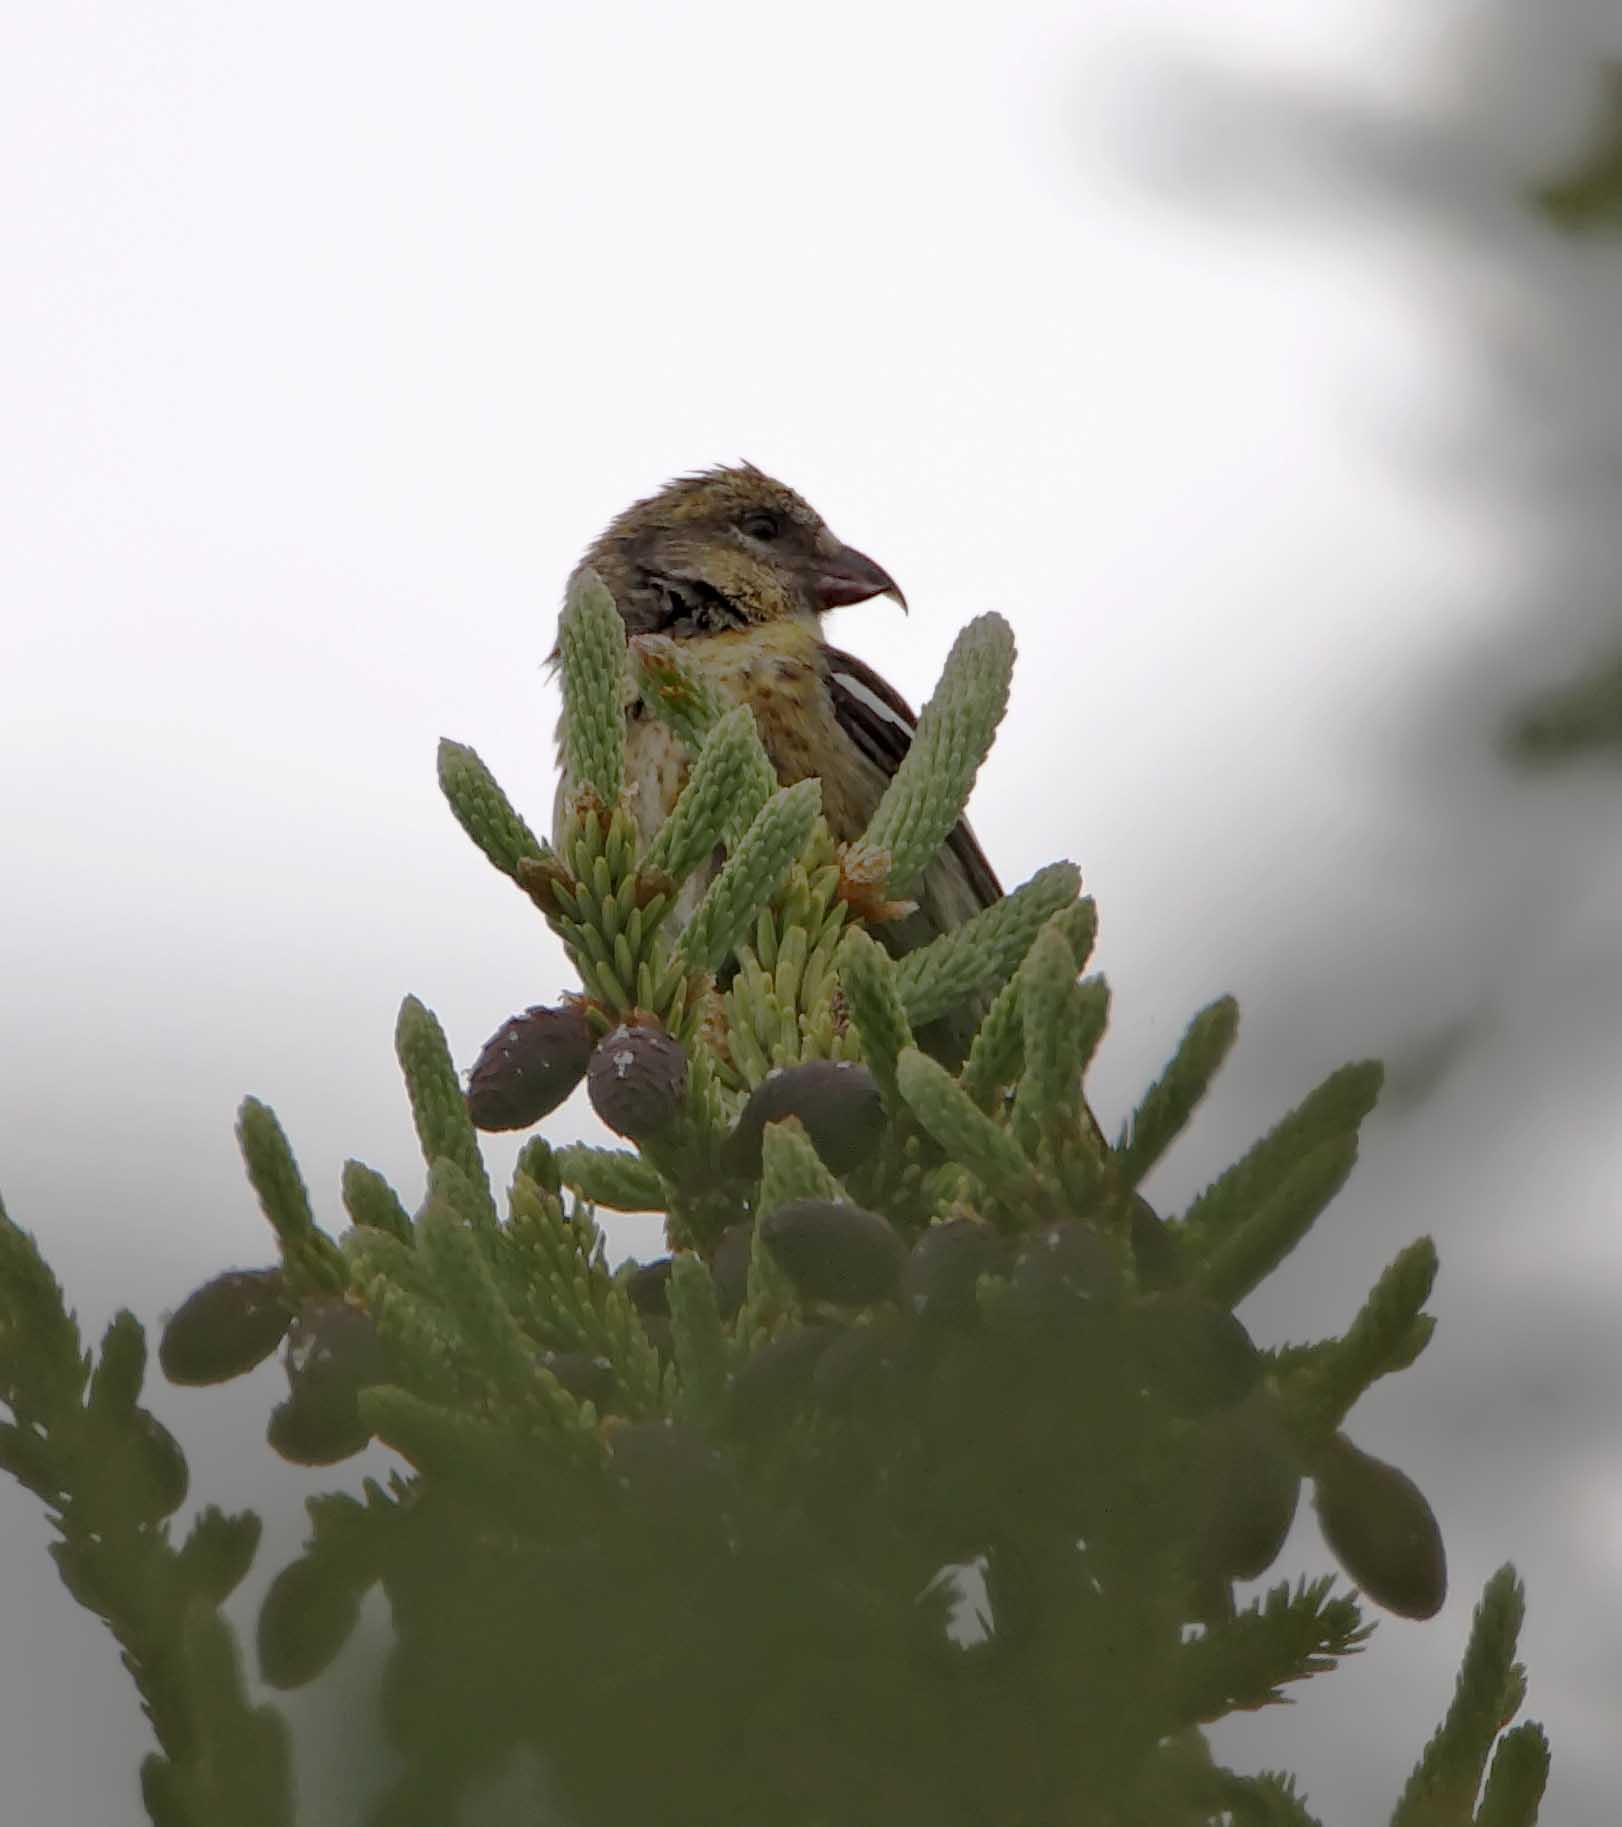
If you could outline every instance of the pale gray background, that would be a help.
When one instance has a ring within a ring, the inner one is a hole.
[[[1132,0],[953,11],[890,4],[170,5],[23,2],[0,12],[0,815],[0,1188],[37,1234],[92,1330],[124,1302],[151,1319],[213,1269],[269,1255],[230,1137],[235,1101],[250,1090],[278,1108],[330,1223],[346,1154],[419,1184],[389,1037],[403,991],[437,1008],[464,1063],[508,1012],[565,987],[562,959],[538,920],[465,843],[433,785],[436,737],[473,741],[536,823],[548,816],[554,705],[541,672],[563,576],[603,520],[673,471],[745,455],[787,478],[903,582],[915,611],[847,610],[837,634],[919,699],[963,620],[998,607],[1022,646],[1010,722],[974,801],[982,838],[1008,881],[1069,853],[1098,897],[1117,1017],[1093,1084],[1117,1120],[1201,1001],[1230,988],[1244,1005],[1243,1041],[1199,1125],[1155,1184],[1169,1210],[1330,1066],[1377,1051],[1395,1074],[1350,1191],[1247,1316],[1264,1343],[1343,1323],[1384,1261],[1421,1229],[1442,1246],[1438,1341],[1420,1368],[1359,1408],[1352,1433],[1424,1483],[1448,1533],[1454,1596],[1432,1625],[1387,1621],[1361,1662],[1218,1740],[1236,1762],[1293,1766],[1330,1823],[1381,1820],[1443,1706],[1480,1583],[1506,1557],[1529,1581],[1531,1702],[1556,1746],[1549,1823],[1612,1819],[1622,1678],[1622,1226],[1618,1223],[1622,861],[1614,767],[1518,777],[1494,753],[1504,705],[1617,639],[1620,255],[1558,241],[1517,194],[1580,145],[1599,52],[1622,53],[1613,7]],[[8,1823],[128,1821],[144,1729],[110,1643],[58,1586],[33,1500],[0,1486],[0,1759]],[[225,1392],[157,1394],[192,1453],[196,1496],[272,1510],[255,1591],[299,1540],[298,1483],[258,1442],[277,1371]],[[310,1717],[306,1821],[354,1818],[325,1756],[365,1720],[360,1699]],[[1322,1564],[1309,1519],[1283,1566]],[[653,1227],[627,1220],[616,1241],[651,1254]],[[589,1131],[572,1106],[549,1133]]]

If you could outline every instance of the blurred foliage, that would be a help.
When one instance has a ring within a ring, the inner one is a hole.
[[[1603,92],[1596,127],[1583,154],[1564,171],[1538,184],[1530,193],[1534,206],[1555,226],[1571,234],[1611,233],[1622,229],[1622,64],[1601,65],[1599,80]]]
[[[1306,1235],[1350,1173],[1382,1073],[1367,1061],[1333,1073],[1174,1219],[1156,1213],[1136,1189],[1189,1120],[1238,1032],[1231,998],[1202,1011],[1112,1147],[1081,1090],[1110,1011],[1108,986],[1085,970],[1096,921],[1074,870],[1060,865],[899,965],[873,939],[960,814],[1005,702],[1011,637],[985,617],[954,648],[916,745],[859,846],[832,843],[813,781],[779,790],[747,716],[728,715],[666,642],[626,649],[614,604],[589,576],[568,603],[561,645],[575,783],[552,847],[541,845],[469,748],[446,744],[440,779],[463,828],[559,933],[584,988],[559,1009],[531,1008],[502,1024],[463,1089],[437,1020],[408,998],[395,1039],[427,1174],[416,1209],[366,1165],[344,1170],[345,1235],[324,1231],[274,1113],[248,1099],[238,1133],[280,1260],[206,1282],[169,1322],[164,1368],[193,1384],[234,1377],[284,1344],[289,1390],[266,1433],[289,1461],[332,1464],[380,1438],[407,1469],[310,1502],[309,1545],[271,1584],[257,1626],[260,1673],[281,1689],[319,1680],[380,1585],[395,1624],[381,1700],[394,1766],[377,1774],[371,1827],[441,1827],[518,1756],[536,1757],[566,1818],[585,1827],[649,1820],[1132,1827],[1312,1821],[1292,1779],[1217,1767],[1200,1726],[1268,1704],[1366,1646],[1372,1626],[1355,1594],[1284,1576],[1243,1604],[1233,1588],[1274,1568],[1308,1479],[1326,1541],[1368,1601],[1409,1617],[1433,1616],[1447,1592],[1442,1535],[1419,1486],[1341,1431],[1361,1394],[1425,1350],[1436,1255],[1427,1238],[1399,1253],[1339,1338],[1259,1347],[1232,1310]],[[161,1746],[142,1776],[148,1814],[166,1827],[293,1820],[284,1729],[247,1702],[219,1604],[252,1558],[254,1524],[206,1513],[178,1551],[164,1521],[184,1496],[184,1459],[136,1401],[145,1354],[139,1326],[121,1315],[93,1367],[48,1272],[22,1231],[0,1230],[5,1465],[51,1507],[68,1587],[114,1629]],[[1482,1600],[1453,1708],[1421,1757],[1394,1820],[1524,1827],[1535,1819],[1548,1756],[1538,1727],[1518,1726],[1520,1587],[1506,1568]],[[644,854],[622,789],[625,667],[694,753],[687,789]],[[492,1193],[474,1123],[522,1128],[581,1083],[625,1149],[525,1145],[504,1203]],[[611,1269],[596,1206],[666,1213],[670,1255]],[[963,1002],[984,1012],[962,1066],[919,1047],[923,1026]],[[689,878],[701,892],[684,925],[673,915]]]
[[[1622,659],[1595,665],[1568,684],[1548,690],[1522,706],[1511,721],[1506,739],[1510,757],[1525,765],[1550,766],[1595,753],[1622,750]]]
[[[1569,682],[1549,688],[1516,708],[1505,731],[1505,749],[1510,759],[1525,766],[1549,766],[1622,747],[1622,657],[1599,656]],[[1622,231],[1622,65],[1606,64],[1597,72],[1602,94],[1595,127],[1586,150],[1568,169],[1538,184],[1530,193],[1532,205],[1554,228],[1574,237],[1610,236]]]

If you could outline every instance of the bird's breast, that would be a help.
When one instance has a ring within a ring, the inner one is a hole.
[[[628,720],[626,728],[625,775],[645,849],[668,815],[687,780],[692,758],[680,738],[661,720],[645,712]]]
[[[835,839],[850,840],[864,830],[886,783],[856,749],[837,721],[823,675],[822,642],[815,625],[793,617],[692,642],[685,654],[728,702],[746,704],[753,714],[760,738],[781,784],[789,785],[813,776],[821,778],[824,812]]]
[[[822,780],[823,810],[835,839],[852,840],[864,830],[888,781],[855,746],[837,721],[823,676],[820,638],[814,626],[787,619],[767,625],[699,636],[682,643],[682,657],[729,705],[746,704],[780,783],[787,786],[814,775]],[[686,784],[692,759],[683,742],[651,711],[639,704],[631,706],[626,725],[626,778],[644,846],[650,843]],[[699,871],[683,899],[700,894],[711,872]]]

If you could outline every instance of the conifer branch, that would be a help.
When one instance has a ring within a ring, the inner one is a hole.
[[[630,644],[632,664],[645,701],[695,755],[700,752],[710,733],[727,714],[728,706],[708,680],[685,661],[679,644],[667,636],[649,634],[635,637]]]
[[[1309,1368],[1291,1390],[1292,1405],[1315,1436],[1325,1436],[1337,1430],[1354,1404],[1374,1381],[1410,1363],[1416,1354],[1414,1339],[1429,1340],[1429,1328],[1415,1329],[1433,1286],[1439,1263],[1433,1241],[1423,1237],[1404,1249],[1383,1273],[1347,1332],[1314,1355]]]
[[[898,965],[898,996],[915,1028],[938,1018],[978,993],[998,988],[1014,974],[1038,933],[1053,915],[1076,902],[1081,882],[1080,871],[1071,863],[1057,863],[1040,870],[1032,879],[962,924],[903,958]]]
[[[716,1074],[737,1088],[755,1089],[773,1069],[809,1059],[852,1057],[857,1043],[836,1024],[833,1003],[836,961],[847,908],[837,896],[839,872],[824,819],[815,819],[806,848],[792,866],[775,902],[758,910],[750,944],[739,945],[737,971],[726,995],[727,1059],[715,1058]]]
[[[566,1216],[556,1196],[520,1173],[510,1191],[512,1218],[507,1228],[508,1262],[502,1276],[503,1293],[522,1315],[533,1342],[608,1360],[628,1410],[638,1413],[658,1410],[661,1371],[655,1351],[623,1291],[606,1268],[601,1235],[585,1207]]]
[[[1202,1192],[1185,1213],[1182,1223],[1186,1241],[1197,1254],[1209,1249],[1207,1233],[1226,1232],[1238,1217],[1258,1207],[1275,1193],[1282,1181],[1320,1146],[1354,1133],[1375,1102],[1384,1072],[1377,1062],[1362,1062],[1337,1069],[1238,1162]]]
[[[1343,1338],[1262,1350],[1230,1311],[1301,1239],[1350,1171],[1380,1068],[1342,1068],[1166,1226],[1133,1192],[1189,1122],[1237,1031],[1231,998],[1202,1010],[1110,1152],[1082,1094],[1110,997],[1087,969],[1098,916],[1064,863],[911,954],[908,927],[869,937],[949,840],[1007,699],[1011,636],[995,616],[966,629],[862,842],[836,848],[814,779],[780,789],[750,708],[722,696],[666,637],[631,642],[604,586],[588,572],[571,588],[561,635],[569,793],[553,852],[541,846],[470,748],[441,745],[440,785],[485,858],[520,883],[563,943],[583,991],[504,1023],[463,1091],[438,1021],[408,998],[395,1037],[428,1176],[420,1216],[369,1166],[345,1163],[343,1244],[325,1237],[276,1117],[249,1099],[240,1129],[249,1176],[282,1245],[282,1266],[216,1275],[166,1327],[162,1364],[180,1382],[240,1375],[285,1340],[290,1395],[270,1416],[269,1442],[295,1463],[336,1463],[375,1433],[414,1471],[314,1506],[311,1547],[275,1578],[259,1618],[262,1672],[279,1686],[312,1680],[348,1637],[364,1590],[383,1579],[396,1624],[386,1714],[406,1766],[374,1821],[438,1823],[518,1744],[531,1745],[582,1822],[681,1816],[795,1823],[872,1819],[1141,1820],[1316,1827],[1288,1778],[1217,1770],[1195,1724],[1266,1703],[1362,1646],[1369,1627],[1327,1581],[1279,1586],[1235,1617],[1230,1589],[1278,1559],[1307,1476],[1326,1544],[1368,1598],[1406,1617],[1433,1616],[1447,1593],[1443,1537],[1420,1487],[1337,1432],[1360,1391],[1424,1348],[1435,1253],[1423,1239],[1392,1262]],[[179,1449],[141,1404],[145,1337],[123,1314],[91,1357],[33,1243],[0,1220],[0,1463],[53,1509],[63,1580],[116,1630],[159,1737],[142,1786],[159,1827],[287,1827],[292,1792],[280,1722],[249,1707],[219,1606],[253,1558],[258,1522],[205,1512],[178,1553],[166,1533],[187,1481]],[[1489,1750],[1525,1695],[1513,1652],[1521,1593],[1506,1569],[1484,1598],[1454,1704],[1398,1806],[1398,1827],[1532,1827],[1549,1753],[1535,1725],[1504,1735],[1472,1821]],[[596,1110],[636,1151],[526,1141],[500,1219],[473,1123],[511,1130],[548,1114],[583,1076]],[[626,709],[634,693],[694,754],[684,789],[649,845],[625,782]],[[611,1272],[596,1209],[663,1212],[669,1257]],[[990,1636],[974,1648],[951,1640],[943,1560],[980,1551]],[[950,1016],[952,1059],[979,1015],[960,1080],[928,1050]],[[679,939],[670,929],[724,854]]]
[[[1043,1139],[1055,1150],[1081,1133],[1081,1079],[1107,1023],[1108,989],[1101,979],[1084,986],[1076,982],[1072,949],[1056,924],[1039,933],[1021,966],[1023,1031],[1022,1071],[1012,1113],[1013,1130],[1028,1155],[1035,1159]]]
[[[705,736],[686,784],[649,850],[645,867],[665,871],[678,882],[709,859],[719,844],[734,845],[776,789],[776,776],[759,737],[752,712],[743,704],[722,715]]]
[[[907,893],[939,850],[962,813],[1007,705],[1014,652],[1013,634],[1001,616],[987,613],[970,622],[954,641],[937,688],[919,718],[912,744],[890,783],[856,852],[865,858],[888,854],[887,890],[893,897]]]
[[[1231,1812],[1234,1827],[1322,1827],[1322,1823],[1307,1808],[1295,1789],[1294,1779],[1280,1772],[1264,1771],[1253,1777],[1241,1777],[1225,1771],[1220,1786],[1221,1800]]]
[[[1281,1583],[1234,1617],[1210,1626],[1204,1635],[1181,1647],[1178,1710],[1187,1722],[1211,1721],[1237,1709],[1253,1709],[1282,1700],[1285,1685],[1331,1668],[1336,1659],[1357,1652],[1372,1633],[1352,1599],[1332,1595],[1333,1580],[1327,1576],[1294,1587]]]
[[[960,1078],[963,1091],[982,1112],[991,1110],[1005,1091],[1017,1081],[1023,1060],[1024,1030],[1022,981],[1017,974],[993,999],[976,1033]]]
[[[759,1210],[765,1214],[796,1200],[809,1198],[839,1200],[845,1195],[838,1181],[818,1155],[799,1119],[791,1117],[767,1125],[762,1137],[763,1166]]]
[[[679,1414],[684,1421],[708,1433],[718,1428],[723,1418],[726,1403],[728,1343],[717,1304],[713,1281],[706,1265],[694,1254],[682,1253],[672,1260],[668,1292],[675,1358],[680,1378]]]
[[[382,1385],[366,1388],[359,1397],[362,1418],[373,1433],[429,1478],[453,1487],[459,1485],[515,1520],[544,1516],[548,1493],[529,1475],[521,1445],[511,1432],[447,1404],[431,1402],[396,1386]],[[558,1441],[568,1443],[568,1457],[576,1464],[595,1463],[600,1457],[592,1420],[545,1370],[538,1372],[537,1386],[550,1394]]]
[[[1201,1232],[1209,1252],[1197,1273],[1200,1286],[1211,1299],[1229,1307],[1237,1305],[1297,1246],[1349,1176],[1357,1155],[1356,1135],[1350,1133],[1323,1143],[1289,1169],[1248,1214],[1227,1203],[1209,1208]],[[1218,1230],[1225,1218],[1234,1226],[1223,1236]]]
[[[1550,1768],[1550,1750],[1544,1729],[1536,1722],[1525,1722],[1510,1729],[1499,1739],[1491,1764],[1474,1827],[1535,1827]]]
[[[586,789],[605,807],[614,808],[623,788],[626,633],[612,596],[594,571],[579,572],[572,584],[559,625],[558,640],[566,714],[564,734],[566,770],[577,792]]]
[[[514,1178],[523,1177],[534,1182],[537,1187],[554,1194],[559,1191],[562,1183],[558,1164],[557,1153],[543,1136],[531,1135],[521,1148],[514,1167]]]
[[[59,1537],[49,1548],[66,1588],[114,1632],[160,1748],[141,1765],[142,1796],[157,1827],[209,1827],[222,1818],[262,1827],[292,1827],[291,1785],[285,1725],[273,1711],[249,1706],[232,1635],[217,1609],[249,1568],[259,1533],[256,1519],[202,1511],[180,1551],[171,1546],[167,1519],[185,1499],[189,1475],[181,1448],[139,1401],[146,1367],[145,1337],[131,1314],[116,1315],[94,1360],[82,1354],[78,1329],[33,1239],[13,1224],[0,1206],[0,1398],[14,1419],[0,1430],[0,1466],[42,1499]]]
[[[914,1044],[912,1027],[902,998],[898,969],[881,947],[859,926],[846,933],[839,946],[837,967],[852,1021],[861,1042],[863,1060],[871,1071],[889,1110],[902,1108],[895,1070],[900,1055]]]
[[[1028,954],[1021,967],[994,997],[972,1042],[961,1080],[965,1092],[984,1110],[991,1110],[1000,1096],[1019,1081],[1024,1065],[1026,987],[1023,973]],[[1096,908],[1090,897],[1068,904],[1046,922],[1070,948],[1074,966],[1071,976],[1086,968],[1096,935]]]
[[[658,1172],[642,1157],[628,1151],[603,1148],[585,1144],[569,1144],[555,1150],[556,1172],[561,1182],[595,1205],[622,1212],[657,1212],[667,1209],[668,1195]]]
[[[272,1109],[250,1096],[239,1107],[237,1136],[247,1173],[263,1211],[277,1235],[292,1292],[331,1292],[342,1288],[346,1276],[335,1244],[317,1227],[303,1178],[287,1139]]]
[[[385,1231],[402,1242],[410,1243],[413,1237],[412,1222],[397,1194],[382,1175],[360,1161],[351,1159],[345,1162],[342,1172],[342,1197],[345,1208],[354,1226]]]
[[[90,1361],[83,1353],[78,1324],[67,1308],[62,1289],[40,1253],[33,1236],[12,1222],[0,1201],[0,1374],[0,1393],[22,1431],[48,1425],[80,1401],[89,1378]]]
[[[1490,1577],[1476,1610],[1449,1711],[1419,1758],[1392,1816],[1391,1827],[1446,1827],[1454,1821],[1469,1826],[1492,1744],[1517,1711],[1524,1693],[1524,1672],[1514,1658],[1524,1614],[1524,1590],[1512,1567],[1507,1565]],[[1527,1748],[1510,1754],[1533,1763],[1530,1740]],[[1511,1779],[1506,1770],[1506,1790]]]
[[[896,1068],[899,1091],[926,1131],[956,1160],[971,1170],[987,1188],[993,1199],[1011,1210],[1040,1209],[1041,1187],[1030,1164],[1013,1135],[989,1118],[942,1066],[914,1048],[902,1053]]]
[[[426,1259],[416,1246],[417,1237],[414,1225],[408,1240],[374,1227],[358,1227],[346,1236],[342,1247],[356,1287],[374,1300],[380,1297],[371,1285],[381,1280],[393,1288],[415,1297],[431,1299],[434,1291]]]
[[[518,863],[527,858],[542,859],[550,853],[516,811],[477,753],[471,747],[442,738],[438,752],[438,781],[458,823],[490,863],[510,879],[518,880]]]
[[[1150,1088],[1134,1112],[1116,1147],[1116,1167],[1124,1184],[1136,1187],[1148,1174],[1189,1121],[1238,1035],[1238,1007],[1232,996],[1224,996],[1203,1009],[1193,1018],[1168,1067]]]
[[[1075,963],[1075,971],[1078,976],[1086,969],[1096,942],[1098,921],[1096,905],[1091,897],[1084,897],[1063,908],[1049,923],[1056,926],[1071,947]]]
[[[401,1006],[395,1033],[396,1054],[405,1081],[419,1143],[427,1166],[443,1158],[458,1168],[477,1197],[481,1225],[492,1227],[497,1223],[496,1209],[480,1147],[442,1029],[436,1017],[416,997],[406,996]]]
[[[515,1322],[476,1234],[442,1189],[436,1190],[426,1205],[418,1226],[423,1253],[441,1302],[456,1324],[458,1339],[467,1358],[477,1364],[495,1392],[520,1406],[526,1406],[533,1395],[536,1367],[534,1350]]]
[[[688,972],[713,975],[754,926],[759,907],[775,896],[810,837],[820,809],[820,782],[812,778],[778,790],[756,816],[684,930],[676,952],[677,967]]]

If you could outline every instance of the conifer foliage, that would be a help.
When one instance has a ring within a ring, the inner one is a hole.
[[[427,1172],[420,1196],[351,1161],[342,1180],[346,1232],[324,1230],[273,1112],[245,1102],[238,1136],[279,1260],[207,1282],[170,1319],[159,1357],[174,1381],[223,1381],[283,1348],[290,1391],[266,1431],[286,1459],[334,1464],[376,1437],[404,1463],[387,1481],[313,1500],[307,1550],[272,1583],[258,1619],[258,1671],[279,1689],[319,1680],[379,1584],[394,1618],[382,1704],[396,1763],[379,1777],[372,1827],[440,1827],[521,1752],[546,1772],[548,1820],[1055,1827],[1192,1827],[1313,1820],[1290,1778],[1221,1769],[1199,1727],[1266,1704],[1366,1645],[1372,1606],[1427,1618],[1447,1590],[1442,1536],[1419,1487],[1342,1431],[1362,1392],[1424,1351],[1436,1254],[1423,1238],[1397,1256],[1341,1336],[1304,1345],[1258,1345],[1233,1310],[1302,1240],[1348,1176],[1381,1076],[1372,1063],[1336,1071],[1175,1218],[1156,1215],[1136,1189],[1184,1128],[1237,1035],[1231,999],[1203,1009],[1113,1144],[1081,1092],[1110,1013],[1108,985],[1086,971],[1096,919],[1070,864],[1052,865],[969,923],[896,961],[881,942],[916,877],[958,820],[1005,703],[1013,641],[1000,617],[980,617],[957,642],[913,748],[860,845],[834,845],[814,780],[779,787],[747,712],[720,704],[667,640],[626,641],[611,598],[589,576],[566,607],[561,647],[574,795],[553,848],[535,837],[470,748],[443,744],[439,780],[468,836],[544,915],[578,973],[579,991],[504,1022],[463,1084],[434,1015],[408,998],[395,1040]],[[187,1494],[181,1450],[138,1401],[146,1353],[138,1324],[121,1314],[93,1361],[29,1237],[0,1224],[0,1462],[49,1506],[63,1580],[117,1637],[158,1739],[140,1788],[159,1827],[293,1823],[288,1738],[273,1709],[252,1706],[221,1604],[252,1561],[257,1522],[205,1509],[177,1548],[168,1522]],[[1548,1766],[1541,1728],[1518,1724],[1520,1587],[1506,1568],[1483,1597],[1453,1706],[1396,1804],[1393,1827],[1530,1827]],[[693,755],[679,803],[645,848],[622,780],[626,671]],[[476,1131],[531,1127],[581,1084],[623,1148],[526,1142],[504,1200],[491,1189]],[[1273,1570],[1308,1479],[1325,1541],[1359,1592],[1283,1576],[1241,1603],[1233,1587]],[[663,1212],[669,1256],[611,1268],[596,1212]],[[918,1043],[931,1022],[969,1002],[981,1015],[967,1058],[943,1062]]]

